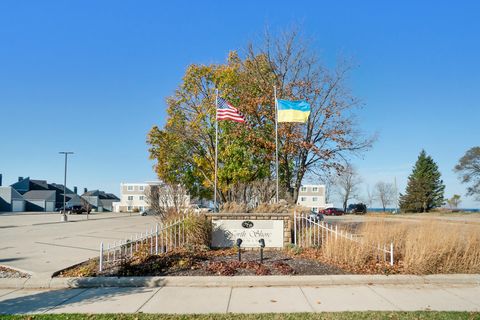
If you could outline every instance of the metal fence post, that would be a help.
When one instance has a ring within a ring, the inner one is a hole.
[[[394,262],[394,255],[393,257],[394,251],[393,246],[393,242],[391,242],[390,247],[390,265],[393,266]]]
[[[335,240],[337,240],[338,236],[338,226],[336,223],[335,228]]]
[[[102,272],[103,270],[103,240],[100,245],[100,249],[99,264],[99,272]]]
[[[294,222],[293,220],[294,228],[294,241],[293,241],[295,246],[297,246],[297,221],[296,210],[294,210]]]
[[[158,255],[158,235],[159,237],[158,232],[158,224],[157,222],[155,229],[155,254]]]

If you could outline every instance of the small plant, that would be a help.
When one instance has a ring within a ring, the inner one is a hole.
[[[295,255],[298,255],[302,253],[303,251],[303,249],[301,247],[297,246],[294,244],[289,244],[287,247],[287,251],[289,251]]]

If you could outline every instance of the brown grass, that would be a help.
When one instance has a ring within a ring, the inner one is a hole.
[[[295,210],[299,213],[309,213],[310,209],[305,207],[294,205],[287,204],[285,201],[281,201],[279,204],[262,203],[257,206],[253,208],[249,208],[246,204],[233,202],[227,202],[221,205],[220,211],[224,213],[267,213],[292,214]]]
[[[414,274],[457,273],[480,273],[480,226],[464,224],[451,224],[432,221],[422,221],[417,223],[401,222],[366,222],[359,230],[361,244],[344,239],[327,242],[321,248],[322,254],[327,258],[335,262],[355,267],[389,259],[389,255],[384,256],[383,253],[379,253],[373,247],[386,244],[388,249],[391,242],[394,242],[394,260],[403,273]]]

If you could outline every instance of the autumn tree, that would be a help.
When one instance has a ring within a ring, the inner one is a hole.
[[[369,148],[373,139],[364,137],[356,126],[353,112],[360,104],[345,84],[353,66],[342,60],[335,69],[331,70],[322,65],[317,56],[298,36],[296,32],[289,32],[275,38],[267,35],[260,46],[248,45],[245,56],[241,57],[235,52],[231,52],[225,64],[191,65],[173,96],[167,99],[167,120],[164,128],[153,127],[148,135],[147,142],[150,146],[150,157],[157,161],[155,168],[159,178],[165,181],[183,184],[193,196],[212,198],[214,181],[215,125],[215,89],[219,90],[220,94],[238,108],[247,118],[249,125],[219,121],[218,174],[218,192],[222,201],[243,201],[240,196],[246,192],[238,192],[238,187],[247,189],[253,182],[260,180],[271,181],[275,179],[275,113],[273,87],[276,86],[279,98],[296,100],[307,99],[313,107],[307,124],[289,123],[279,123],[280,196],[296,203],[301,182],[306,175],[321,176],[329,172],[343,169],[348,158]]]
[[[458,173],[462,183],[471,183],[467,190],[467,195],[474,196],[477,201],[480,201],[480,147],[473,147],[466,152],[464,156],[460,159],[457,165],[455,166],[454,171]]]
[[[424,150],[422,150],[409,177],[405,194],[400,194],[400,207],[403,212],[427,212],[434,208],[439,207],[444,203],[444,191],[445,187],[441,179],[441,175],[436,164],[430,155],[429,157]]]

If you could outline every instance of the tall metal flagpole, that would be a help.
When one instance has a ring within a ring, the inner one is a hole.
[[[69,154],[73,154],[73,152],[62,151],[64,152],[59,152],[59,154],[64,154],[65,156],[64,180],[63,200],[63,214],[61,220],[61,221],[65,222],[68,220],[66,214],[66,188],[67,170],[67,164],[68,156]]]
[[[215,111],[216,115],[215,122],[215,172],[214,193],[214,211],[217,212],[217,173],[218,145],[218,117],[217,113],[218,107],[218,89],[216,89],[215,106]]]
[[[276,86],[274,86],[274,90],[275,110],[275,127],[276,157],[276,203],[280,202],[279,201],[279,171],[278,150],[278,112],[277,99]]]

